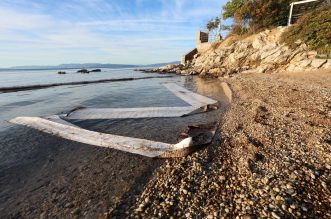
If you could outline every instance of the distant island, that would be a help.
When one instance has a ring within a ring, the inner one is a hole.
[[[175,62],[164,63],[160,63],[145,65],[122,64],[111,64],[91,63],[81,63],[83,64],[77,63],[70,64],[50,65],[39,65],[21,66],[17,66],[6,68],[0,68],[0,72],[2,70],[56,70],[71,69],[75,69],[102,68],[125,68],[146,67],[158,67],[170,64],[179,64],[179,61],[173,61]]]

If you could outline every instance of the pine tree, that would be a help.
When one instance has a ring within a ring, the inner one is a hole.
[[[230,0],[223,8],[223,12],[222,17],[225,19],[229,18],[233,18],[234,22],[232,28],[232,32],[239,34],[247,32],[255,32],[273,26],[286,25],[286,23],[289,11],[289,4],[297,0]]]

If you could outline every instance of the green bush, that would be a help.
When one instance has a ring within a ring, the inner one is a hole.
[[[314,50],[321,54],[327,54],[330,58],[331,52],[331,8],[327,6],[327,8],[316,10],[309,13],[301,17],[297,22],[297,23],[289,27],[287,31],[283,33],[281,41],[286,44],[291,48],[295,48],[300,45],[298,43],[299,40],[306,44],[310,50]]]

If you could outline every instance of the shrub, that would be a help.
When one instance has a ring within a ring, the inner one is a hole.
[[[297,23],[289,27],[286,32],[283,33],[281,41],[286,44],[291,48],[295,48],[299,45],[298,41],[300,41],[307,44],[308,48],[316,51],[320,54],[327,54],[330,58],[331,50],[331,7],[315,10],[301,17],[297,22]]]

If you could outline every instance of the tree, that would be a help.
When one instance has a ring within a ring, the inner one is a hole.
[[[218,17],[216,17],[212,19],[207,23],[206,27],[211,34],[215,37],[219,35],[220,35],[221,31],[221,27],[222,27],[221,23],[221,19]]]
[[[229,0],[224,6],[222,15],[223,19],[232,18],[234,19],[232,29],[234,33],[255,32],[265,28],[268,28],[272,26],[286,25],[287,18],[289,11],[289,4],[297,0]]]
[[[230,1],[226,3],[223,7],[223,11],[222,15],[223,19],[233,18],[236,12],[243,6],[244,2],[243,0],[230,0]]]

